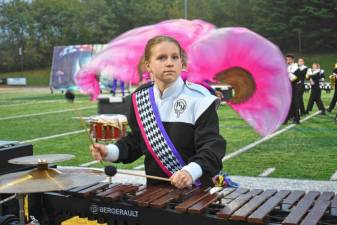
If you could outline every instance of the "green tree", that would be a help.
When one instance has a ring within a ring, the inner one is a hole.
[[[337,45],[337,35],[336,31],[337,23],[337,0],[308,0],[299,11],[298,15],[291,18],[290,26],[294,27],[298,27],[301,29],[303,38],[302,42],[305,49],[312,50],[334,50]]]
[[[8,69],[21,68],[19,67],[20,63],[19,48],[25,50],[27,42],[26,41],[27,37],[29,34],[28,24],[32,21],[30,16],[29,9],[29,5],[27,2],[20,0],[14,0],[4,4],[0,4],[0,33],[1,39],[0,45],[1,49],[0,56],[0,65]]]
[[[256,0],[253,9],[255,16],[254,30],[262,34],[276,43],[286,50],[297,50],[299,43],[299,37],[302,43],[302,48],[308,51],[331,51],[336,44],[336,34],[335,30],[337,26],[337,0],[299,0],[295,1],[285,0],[272,1]]]
[[[118,35],[136,27],[152,24],[169,19],[184,18],[184,0],[30,0],[11,0],[0,3],[0,70],[20,70],[20,57],[18,53],[18,48],[23,47],[25,68],[36,68],[50,65],[54,46],[79,44],[106,43]],[[337,0],[299,0],[295,1],[285,0],[270,1],[266,0],[188,0],[188,19],[201,19],[214,24],[218,27],[225,27],[240,26],[249,28],[261,34],[277,44],[285,51],[293,51],[298,49],[300,39],[304,51],[334,51],[337,44],[337,33],[335,29],[337,25]]]

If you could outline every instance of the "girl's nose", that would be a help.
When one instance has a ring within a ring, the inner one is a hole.
[[[170,58],[168,58],[166,62],[166,66],[172,66],[173,64],[173,60]]]

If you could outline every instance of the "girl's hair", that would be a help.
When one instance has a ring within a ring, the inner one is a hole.
[[[151,54],[151,50],[154,46],[163,42],[169,42],[174,44],[178,47],[180,55],[180,56],[182,60],[183,67],[186,67],[187,61],[187,59],[186,54],[184,50],[181,46],[177,40],[169,36],[166,36],[160,35],[152,38],[148,41],[145,47],[143,62],[149,61],[152,53]]]

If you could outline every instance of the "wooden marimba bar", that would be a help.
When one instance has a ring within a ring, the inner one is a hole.
[[[337,195],[333,192],[302,191],[249,189],[243,188],[234,189],[228,188],[214,194],[210,194],[208,189],[202,189],[196,188],[179,190],[169,186],[146,186],[127,184],[115,184],[99,183],[83,187],[77,187],[61,193],[52,192],[44,194],[47,210],[53,219],[57,217],[63,218],[77,215],[81,217],[87,217],[91,220],[96,220],[101,223],[128,225],[176,225],[180,224],[191,225],[210,224],[214,225],[221,224],[271,224],[294,225],[314,225],[318,224],[331,225],[337,225]]]

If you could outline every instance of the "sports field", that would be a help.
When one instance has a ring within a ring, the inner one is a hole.
[[[0,88],[0,140],[11,140],[32,143],[34,148],[34,154],[62,153],[73,154],[77,157],[73,160],[61,163],[60,165],[78,166],[92,161],[88,148],[90,143],[79,120],[73,117],[79,117],[74,109],[79,109],[82,116],[97,115],[97,102],[91,102],[87,96],[77,94],[74,105],[66,101],[63,94],[59,92],[51,94],[49,88]],[[337,125],[334,120],[337,110],[325,116],[313,115],[317,110],[315,105],[313,112],[306,121],[299,125],[294,126],[290,124],[282,126],[280,134],[255,146],[243,153],[224,161],[224,170],[231,175],[238,175],[257,176],[269,168],[275,168],[274,172],[268,175],[272,177],[285,177],[289,178],[329,180],[337,169]],[[227,105],[222,105],[218,110],[221,134],[227,141],[227,156],[253,143],[263,139]],[[85,224],[97,224],[83,219],[74,218],[63,223],[64,225]],[[142,168],[142,158],[131,164],[116,165],[120,168],[125,168],[129,169]],[[333,95],[324,93],[322,95],[326,106]],[[101,167],[100,163],[92,165],[94,167]],[[307,92],[304,97],[308,98]]]
[[[74,105],[66,101],[61,93],[51,94],[48,88],[0,88],[0,140],[10,140],[33,143],[34,149],[34,154],[61,153],[74,154],[77,158],[60,164],[65,165],[77,166],[92,161],[88,148],[90,143],[79,120],[73,117],[78,116],[74,108],[79,108],[82,116],[97,115],[97,102],[91,102],[87,96],[77,94]],[[301,178],[311,179],[328,180],[337,169],[337,125],[333,120],[337,110],[325,116],[319,115],[312,116],[301,124],[293,127],[237,156],[224,161],[224,170],[231,175],[240,175],[257,176],[268,168],[276,168],[269,176],[274,177]],[[227,155],[236,151],[262,138],[227,105],[223,105],[218,109],[221,133],[227,141]],[[142,166],[142,158],[131,164],[118,165],[119,168],[134,169]],[[324,93],[322,95],[326,106],[333,95]],[[287,128],[289,125],[283,125],[280,129]],[[312,114],[316,112],[318,108],[314,107]],[[100,167],[100,163],[91,166]],[[305,94],[306,100],[309,94]]]

